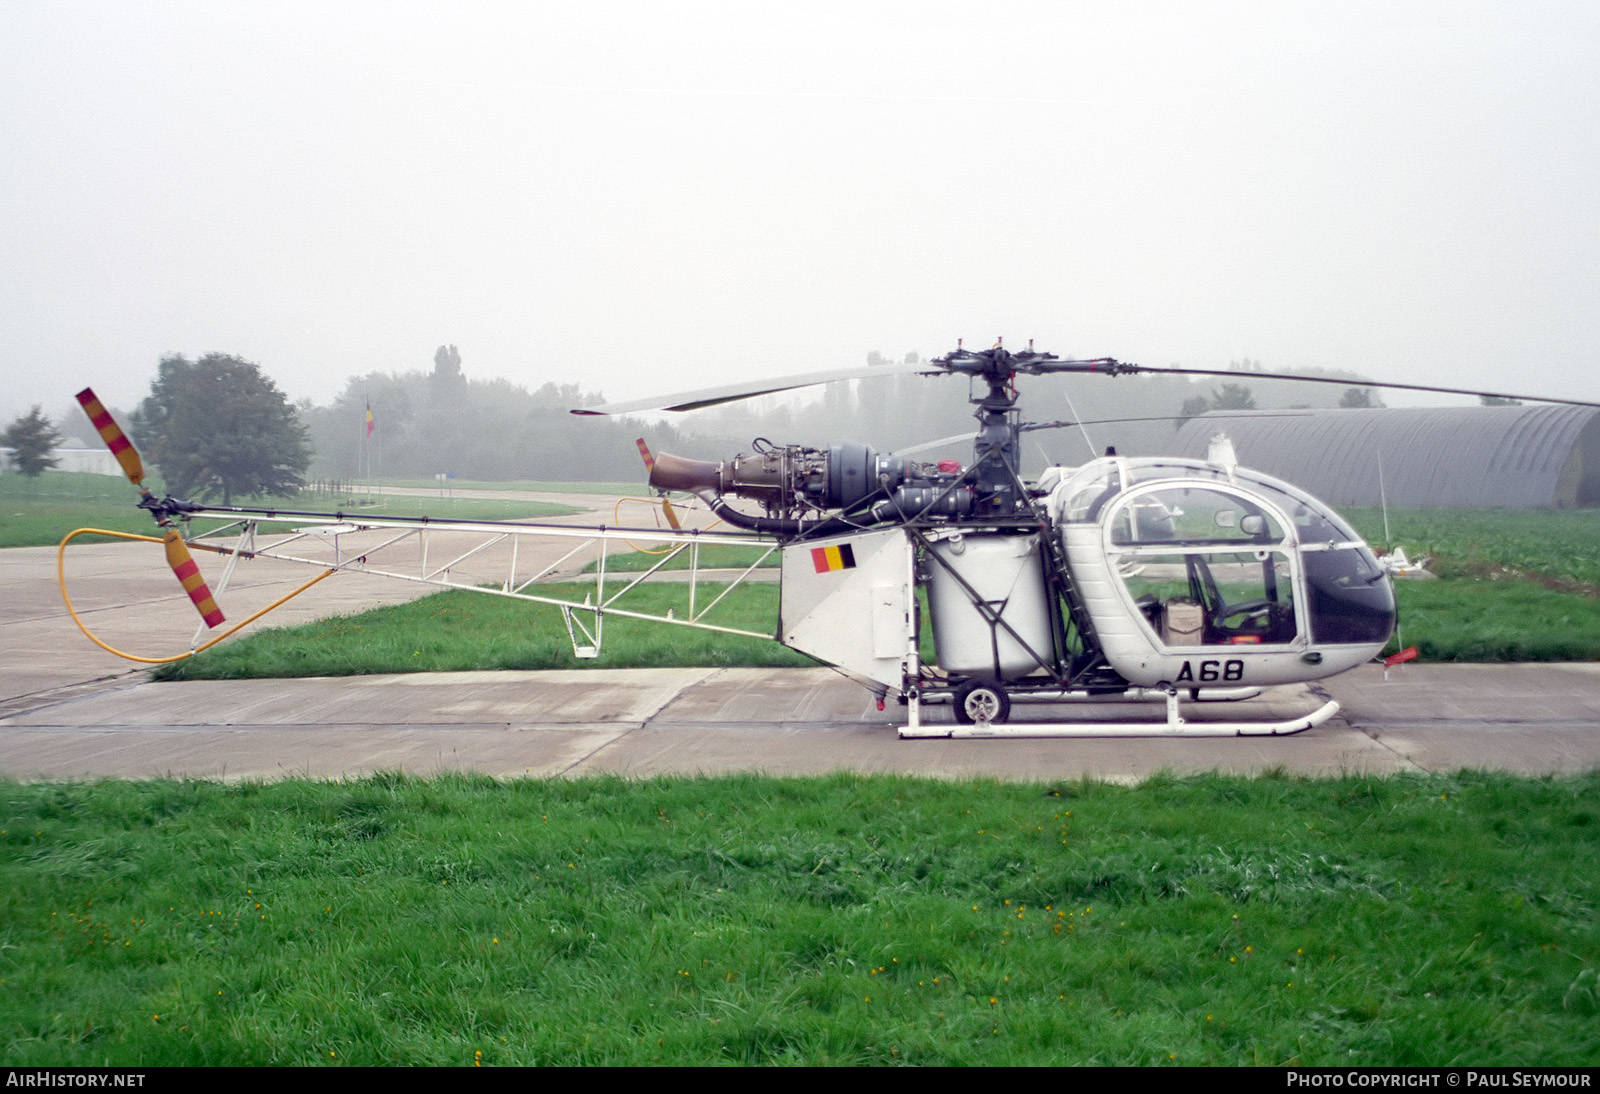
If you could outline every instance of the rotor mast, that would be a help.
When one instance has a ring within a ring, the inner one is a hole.
[[[1035,371],[1045,362],[1059,360],[1054,354],[1034,351],[1031,339],[1026,351],[1015,354],[1005,348],[1000,338],[991,349],[979,351],[966,351],[958,339],[958,349],[931,362],[952,372],[963,373],[987,386],[981,394],[975,388],[970,398],[979,427],[974,444],[974,460],[971,475],[983,516],[1003,516],[1020,512],[1026,505],[1020,489],[1020,412],[1016,406],[1018,396],[1014,378],[1019,371]]]

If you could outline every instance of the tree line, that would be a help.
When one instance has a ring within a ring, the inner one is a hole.
[[[441,345],[433,355],[433,368],[352,376],[329,405],[293,404],[259,365],[229,354],[163,357],[149,395],[124,419],[146,460],[159,468],[168,490],[180,496],[226,504],[243,497],[293,494],[310,475],[346,481],[380,477],[566,481],[642,481],[645,473],[633,441],[642,435],[653,450],[715,460],[746,450],[754,437],[821,447],[847,440],[869,443],[885,453],[915,448],[918,459],[968,455],[974,424],[966,379],[950,375],[923,376],[885,369],[885,376],[823,386],[803,395],[768,397],[699,412],[670,425],[570,415],[570,408],[603,402],[601,395],[576,383],[548,382],[533,390],[503,379],[471,377],[456,345]],[[1048,420],[1058,427],[1026,434],[1025,471],[1051,463],[1079,463],[1111,445],[1127,455],[1156,454],[1183,420],[1211,410],[1299,406],[1382,406],[1370,388],[1299,385],[1259,378],[1244,383],[1260,363],[1235,364],[1240,376],[1195,395],[1198,385],[1182,377],[1025,378],[1022,404],[1034,421]],[[16,469],[33,476],[56,464],[50,452],[61,440],[55,425],[36,407],[0,434]],[[925,360],[913,350],[895,362],[916,365]],[[888,365],[892,359],[874,350],[867,364]]]
[[[312,466],[317,474],[332,477],[432,477],[443,474],[467,480],[641,481],[644,471],[634,440],[643,434],[654,451],[678,442],[676,429],[571,415],[570,409],[602,402],[600,395],[576,384],[548,382],[533,390],[500,378],[473,379],[463,370],[460,352],[453,345],[439,347],[432,371],[376,372],[349,378],[342,392],[326,407],[304,407],[304,419],[315,453]]]

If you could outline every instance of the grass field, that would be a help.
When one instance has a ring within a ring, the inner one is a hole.
[[[446,488],[456,490],[501,491],[532,491],[558,493],[606,494],[620,495],[645,494],[649,492],[643,481],[636,483],[529,481],[453,480],[448,481]],[[372,485],[382,487],[428,489],[438,489],[442,485],[435,479],[379,478],[372,480]]]
[[[700,548],[699,563],[701,568],[747,569],[761,560],[758,568],[778,568],[781,564],[781,554],[775,551],[768,554],[765,547],[749,547],[714,545],[707,545]],[[666,552],[653,548],[649,550],[635,550],[615,553],[607,557],[607,571],[623,573],[640,572],[655,566]],[[684,551],[665,563],[663,570],[687,570],[691,562],[690,552]],[[598,563],[592,562],[585,566],[584,572],[596,572]]]
[[[53,545],[74,528],[88,526],[147,534],[155,527],[148,514],[135,508],[136,493],[124,478],[62,472],[48,472],[32,480],[18,474],[0,475],[0,547]]]
[[[1431,568],[1444,577],[1459,578],[1528,577],[1578,586],[1593,594],[1600,594],[1600,509],[1561,511],[1392,509],[1388,515],[1392,542],[1404,546],[1412,559],[1432,554],[1439,562]],[[1343,513],[1369,542],[1381,546],[1385,543],[1383,515],[1379,509],[1349,508]]]
[[[137,495],[126,480],[114,477],[49,471],[33,481],[16,474],[0,475],[0,547],[55,545],[67,532],[80,527],[95,527],[150,535],[155,526],[148,514],[136,508]],[[529,519],[564,515],[579,511],[571,506],[527,501],[376,495],[359,499],[354,506],[348,493],[305,492],[290,498],[240,499],[237,504],[262,507],[275,506],[304,510],[341,509],[352,514],[451,517],[459,519]],[[161,495],[160,482],[146,479],[153,492]],[[197,531],[221,523],[197,521]]]
[[[1395,582],[1401,611],[1399,640],[1393,646],[1416,644],[1423,660],[1497,661],[1600,660],[1600,510],[1544,511],[1394,509],[1389,512],[1390,545],[1403,545],[1412,559],[1433,556],[1429,568],[1440,580]],[[1362,535],[1375,545],[1385,545],[1383,512],[1356,508],[1344,512]]]
[[[569,505],[522,500],[461,498],[443,498],[426,496],[374,495],[361,500],[358,505],[342,509],[348,516],[426,516],[444,519],[475,520],[521,520],[570,515],[583,510]],[[284,500],[284,505],[305,509],[324,508],[321,500],[314,497],[298,497]]]
[[[1306,779],[1158,778],[1138,787],[940,782],[882,777],[531,781],[388,776],[355,782],[0,784],[0,1042],[7,1065],[385,1065],[735,1063],[934,1064],[1594,1065],[1600,1062],[1600,775],[1548,781],[1466,773],[1452,777]]]
[[[1389,643],[1392,650],[1416,644],[1422,661],[1600,661],[1600,601],[1592,595],[1554,590],[1527,578],[1464,578],[1429,581],[1402,581],[1395,583],[1400,612],[1398,636]]]
[[[666,667],[671,666],[809,666],[816,662],[771,641],[612,616],[606,618],[602,656],[591,660],[576,660],[558,608],[465,591],[452,591],[351,616],[263,631],[154,670],[157,679],[221,679],[489,669]],[[709,623],[764,633],[776,632],[777,585],[750,585],[736,589],[704,620]],[[639,611],[688,613],[687,585],[645,585],[629,594],[623,606]],[[580,601],[592,585],[540,586],[540,593]],[[708,604],[724,586],[701,583],[698,604]]]

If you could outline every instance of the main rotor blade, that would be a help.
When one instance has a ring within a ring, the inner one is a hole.
[[[78,401],[131,482],[136,486],[142,485],[144,473],[140,456],[122,430],[90,388],[86,388],[75,395]]]
[[[1537,395],[1518,394],[1386,381],[1340,379],[1331,377],[1263,372],[1240,372],[1231,370],[1178,367],[1154,367],[1126,364],[1119,370],[1132,374],[1140,373],[1219,376],[1242,381],[1265,379],[1334,384],[1344,387],[1369,387],[1440,394],[1448,394],[1578,406],[1600,407],[1598,402]]]
[[[685,411],[699,409],[769,394],[837,381],[916,372],[935,374],[943,370],[931,370],[924,364],[888,364],[792,375],[764,380],[748,381],[688,392],[583,408],[572,408],[570,412],[576,415],[612,415],[651,411]]]
[[[1187,418],[1181,414],[1077,420],[1064,420],[1020,424],[1020,432],[1113,424],[1157,422],[1169,422]],[[1208,420],[1248,416],[1252,418],[1291,416],[1309,416],[1312,412],[1306,408],[1278,411],[1248,411],[1214,410],[1191,416],[1197,419],[1203,417]]]
[[[1020,432],[1025,432],[1114,424],[1157,422],[1168,422],[1183,418],[1181,414],[1077,420],[1064,420],[1022,423],[1019,427]],[[896,459],[957,442],[971,442],[977,438],[977,432],[969,431],[903,447],[888,454],[887,458]],[[1268,412],[1258,411],[1248,412],[1251,417],[1286,416],[1306,416],[1310,411],[1298,410],[1287,410],[1280,412]],[[1210,420],[1244,415],[1227,411],[1210,411],[1204,416]]]
[[[979,435],[974,431],[968,431],[900,448],[888,454],[886,458],[891,459],[896,459],[957,442],[971,442]]]

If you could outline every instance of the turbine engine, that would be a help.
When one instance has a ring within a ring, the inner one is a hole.
[[[798,445],[778,445],[758,437],[751,451],[720,462],[689,459],[666,453],[657,455],[648,481],[655,489],[691,492],[705,500],[720,517],[737,526],[783,535],[903,520],[964,517],[973,511],[973,492],[962,480],[961,468],[951,460],[929,465],[878,453],[868,445],[848,442],[819,449]],[[724,500],[729,496],[760,502],[767,516],[758,517],[736,510]]]

